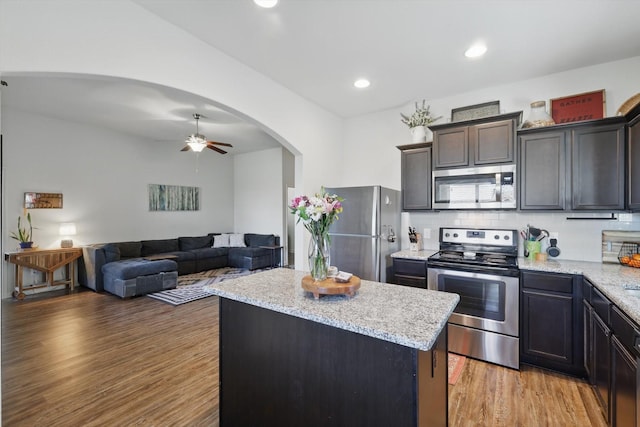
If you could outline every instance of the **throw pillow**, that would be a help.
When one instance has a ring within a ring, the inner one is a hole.
[[[231,234],[229,237],[229,246],[232,247],[246,247],[244,236],[244,234]]]
[[[230,244],[229,234],[223,234],[225,233],[222,234],[213,236],[214,239],[213,248],[225,247],[229,247],[230,246],[229,242]]]

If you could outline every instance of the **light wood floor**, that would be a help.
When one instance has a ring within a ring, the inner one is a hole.
[[[175,307],[144,297],[124,300],[105,294],[84,291],[47,298],[2,301],[2,426],[218,426],[218,329],[217,298],[212,297]],[[585,382],[526,366],[520,372],[469,359],[457,384],[449,388],[450,426],[606,426],[592,392]]]

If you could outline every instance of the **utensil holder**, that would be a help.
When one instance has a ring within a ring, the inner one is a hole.
[[[536,254],[541,252],[541,242],[539,241],[526,241],[525,243],[525,247],[528,252],[528,256],[527,258],[531,260],[535,260],[536,258]]]

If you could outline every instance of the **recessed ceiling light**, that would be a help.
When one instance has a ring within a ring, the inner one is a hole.
[[[278,0],[254,0],[254,3],[259,6],[265,8],[271,8],[275,6],[278,2]]]
[[[366,79],[362,78],[363,79],[359,79],[354,82],[354,86],[361,89],[366,88],[370,86],[370,81]]]
[[[474,58],[479,57],[485,54],[487,50],[487,47],[482,43],[472,45],[465,53],[465,56],[469,58]]]

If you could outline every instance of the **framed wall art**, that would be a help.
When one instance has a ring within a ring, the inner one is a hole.
[[[451,122],[457,122],[492,116],[500,114],[500,101],[493,101],[464,107],[455,108],[451,110]]]
[[[549,100],[550,101],[550,113],[555,123],[559,124],[589,120],[601,119],[605,117],[606,106],[605,99],[605,89],[589,92]]]
[[[199,210],[199,187],[180,186],[174,185],[149,184],[148,188],[149,198],[149,211],[192,211]]]
[[[47,209],[51,208],[56,209],[61,209],[63,206],[63,193],[48,193],[28,192],[24,192],[24,209]]]

